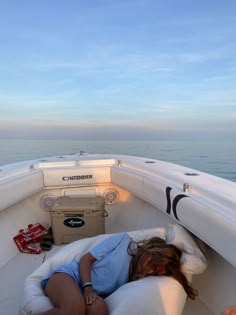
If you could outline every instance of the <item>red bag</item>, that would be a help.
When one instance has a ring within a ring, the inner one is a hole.
[[[29,224],[27,229],[25,230],[20,230],[19,233],[13,239],[17,246],[20,251],[24,253],[35,254],[40,254],[42,251],[40,244],[43,235],[47,234],[48,232],[41,224],[37,223],[38,224]]]

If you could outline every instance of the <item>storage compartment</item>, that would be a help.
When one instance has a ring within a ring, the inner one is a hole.
[[[51,210],[52,228],[55,245],[59,245],[63,243],[69,243],[76,240],[101,234],[105,233],[105,220],[104,199],[98,196],[96,197],[86,197],[76,198],[64,197],[58,198],[56,202],[53,206]]]

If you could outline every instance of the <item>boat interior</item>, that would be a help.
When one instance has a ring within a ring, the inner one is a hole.
[[[190,215],[184,221],[181,209],[168,209],[168,203],[177,203],[175,194],[168,199],[168,192],[172,188],[178,191],[178,195],[188,194],[188,186],[183,193],[183,180],[178,177],[178,172],[186,174],[193,171],[186,168],[179,168],[173,165],[168,167],[164,164],[160,164],[153,169],[153,160],[141,159],[132,163],[132,157],[125,161],[118,160],[110,156],[106,158],[83,158],[78,161],[71,158],[56,162],[48,160],[14,166],[4,169],[0,174],[0,234],[1,244],[0,267],[0,315],[22,315],[22,294],[25,281],[32,273],[62,250],[70,245],[79,238],[89,238],[97,235],[166,227],[172,224],[178,224],[185,227],[191,234],[204,253],[207,260],[207,268],[200,274],[192,275],[192,286],[199,292],[199,296],[194,301],[187,299],[183,311],[183,315],[206,315],[221,314],[224,309],[235,302],[236,270],[232,262],[235,256],[230,256],[234,240],[228,238],[227,244],[223,236],[224,230],[217,229],[217,225],[209,226],[210,230],[219,235],[216,245],[199,231],[208,229],[209,220],[202,218],[200,210],[194,217],[188,209]],[[40,223],[47,228],[52,227],[55,243],[49,251],[44,251],[37,255],[26,254],[19,251],[13,239],[19,230],[36,223]],[[86,212],[85,224],[79,232],[67,233],[63,224],[65,217],[69,219],[82,211]],[[190,181],[199,180],[196,176],[192,176],[187,185],[194,185]],[[178,207],[187,198],[181,198]],[[103,213],[102,219],[98,214],[101,209]],[[199,230],[194,230],[194,226],[199,226]],[[162,185],[163,189],[159,189],[158,183]],[[195,221],[193,225],[191,220]]]

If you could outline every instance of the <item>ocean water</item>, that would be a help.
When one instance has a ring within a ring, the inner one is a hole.
[[[170,141],[166,140],[150,141],[87,141],[65,140],[21,140],[5,139],[0,141],[0,165],[2,165],[27,160],[80,152],[81,150],[90,153],[106,153],[125,154],[135,156],[139,156],[157,159],[182,165],[198,170],[206,172],[236,182],[236,143],[232,140],[199,140],[190,141],[184,140]]]

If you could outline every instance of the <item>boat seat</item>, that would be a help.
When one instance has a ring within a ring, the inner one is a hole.
[[[145,314],[152,315],[181,315],[186,301],[186,294],[183,288],[177,281],[172,278],[164,276],[158,277],[149,277],[136,281],[125,284],[112,294],[106,298],[110,315],[118,315],[122,314],[137,315],[141,315]],[[45,295],[41,287],[41,280],[51,271],[60,265],[74,260],[78,260],[95,245],[110,236],[107,234],[76,241],[65,246],[52,257],[47,260],[26,279],[23,290],[22,301],[22,312],[24,315],[37,314],[48,310],[53,307],[50,301]],[[166,240],[167,243],[172,243],[179,247],[183,253],[181,259],[181,267],[190,282],[193,274],[202,273],[206,267],[206,261],[205,257],[193,239],[187,231],[179,225],[170,225],[165,228],[155,228],[129,232],[130,236],[136,241],[149,238],[154,236],[158,236]]]
[[[14,173],[10,179],[5,179],[3,178],[0,182],[0,211],[5,209],[5,208],[22,200],[25,198],[43,190],[43,174],[41,170],[32,171],[21,175],[15,174]]]

